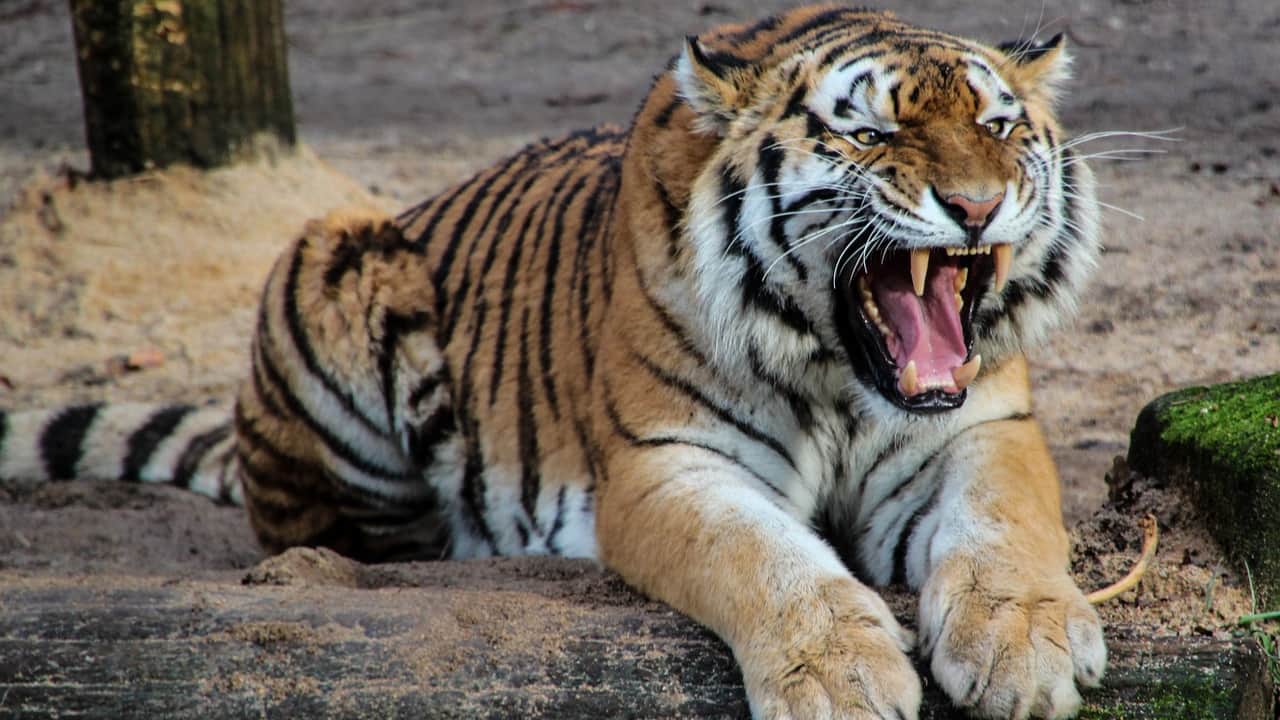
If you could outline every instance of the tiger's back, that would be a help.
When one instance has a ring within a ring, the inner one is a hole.
[[[608,223],[616,198],[624,135],[604,127],[532,145],[497,166],[405,212],[392,226],[372,215],[340,213],[313,225],[283,256],[268,279],[253,355],[254,373],[239,397],[237,421],[247,502],[254,526],[269,549],[322,543],[370,560],[395,555],[594,554],[591,496],[594,489],[590,431],[582,421],[583,399],[592,377],[602,294],[608,296]]]

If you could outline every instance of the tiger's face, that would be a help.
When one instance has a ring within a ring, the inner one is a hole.
[[[744,47],[723,34],[690,42],[675,69],[681,92],[698,113],[701,131],[720,135],[719,147],[695,183],[688,221],[700,281],[743,281],[730,258],[744,255],[765,270],[752,291],[774,295],[777,306],[794,308],[819,346],[842,346],[859,382],[898,407],[918,413],[959,408],[983,363],[1035,340],[1068,309],[1096,251],[1094,203],[1088,173],[1061,150],[1052,104],[1068,62],[1059,37],[1044,45],[1001,50],[906,25],[877,13],[855,14],[796,46]],[[796,365],[803,341],[756,338],[777,363]],[[712,309],[712,324],[753,335],[745,317],[718,318]]]

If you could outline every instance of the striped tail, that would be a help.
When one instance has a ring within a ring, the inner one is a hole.
[[[205,495],[223,503],[243,505],[243,497],[239,482],[231,414],[226,407],[127,403],[113,404],[99,403],[29,411],[0,411],[0,480],[31,483],[78,479],[119,480],[131,482],[166,483]]]

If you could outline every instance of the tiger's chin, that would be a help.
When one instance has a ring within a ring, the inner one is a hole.
[[[967,397],[967,388],[979,374],[982,358],[972,352],[975,338],[973,324],[986,290],[994,284],[997,292],[1003,287],[1011,263],[1012,249],[1008,243],[967,248],[937,247],[893,251],[872,259],[836,290],[836,320],[844,347],[860,376],[892,403],[912,413],[938,413],[962,407]]]

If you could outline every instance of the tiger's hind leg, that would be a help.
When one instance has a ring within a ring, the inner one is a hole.
[[[375,213],[349,210],[312,223],[278,260],[264,290],[252,352],[251,374],[239,393],[235,419],[242,484],[251,522],[264,546],[273,553],[295,545],[322,545],[363,561],[441,556],[448,545],[435,490],[428,481],[428,474],[448,473],[448,465],[458,453],[447,368],[435,339],[434,296],[424,258],[391,221]]]

